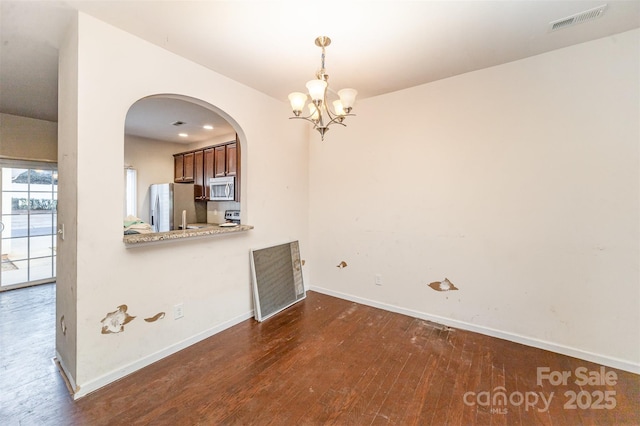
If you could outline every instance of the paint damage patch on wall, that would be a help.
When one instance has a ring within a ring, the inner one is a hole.
[[[120,332],[124,331],[124,326],[135,318],[135,316],[132,316],[127,313],[128,305],[119,305],[116,311],[107,314],[105,318],[101,320],[102,325],[102,329],[101,333],[104,334],[120,333]]]
[[[159,312],[159,313],[149,318],[145,318],[144,321],[149,322],[154,322],[165,317],[165,312]]]
[[[458,288],[453,285],[453,283],[446,278],[442,281],[438,281],[430,283],[429,286],[430,287],[434,290],[439,291],[445,291],[458,290]]]
[[[67,327],[66,324],[65,319],[63,314],[60,319],[60,326],[62,334],[66,336]]]
[[[344,268],[348,266],[346,262],[345,261],[341,261],[337,266],[337,268],[341,268],[340,269]]]

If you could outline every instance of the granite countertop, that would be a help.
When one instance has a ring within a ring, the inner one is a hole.
[[[240,225],[233,227],[224,227],[214,224],[189,224],[186,230],[177,230],[164,232],[123,235],[123,241],[127,247],[131,247],[145,244],[184,239],[207,237],[230,233],[245,232],[254,228],[250,225]]]

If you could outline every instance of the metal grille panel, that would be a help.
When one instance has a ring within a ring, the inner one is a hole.
[[[253,278],[254,302],[255,317],[258,321],[262,321],[275,314],[285,309],[300,300],[304,299],[306,295],[303,282],[298,240],[293,242],[251,251],[251,262]]]

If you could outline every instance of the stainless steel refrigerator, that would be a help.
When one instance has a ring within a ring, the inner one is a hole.
[[[162,184],[151,184],[149,191],[149,203],[150,207],[149,220],[154,232],[163,232],[172,230],[181,229],[182,223],[183,211],[185,212],[187,224],[206,223],[206,202],[195,202],[194,184],[188,184],[164,183]]]

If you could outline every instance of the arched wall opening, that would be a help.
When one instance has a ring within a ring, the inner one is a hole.
[[[237,173],[233,172],[238,190],[236,197],[231,201],[208,201],[208,193],[204,188],[207,184],[200,173],[200,182],[195,182],[197,199],[200,192],[202,201],[197,202],[199,222],[220,223],[225,221],[224,213],[228,210],[239,210],[245,219],[246,193],[245,186],[246,164],[246,139],[242,130],[236,120],[223,110],[203,100],[181,94],[155,94],[141,98],[132,104],[127,113],[124,132],[124,164],[125,194],[123,213],[125,218],[133,214],[144,222],[150,223],[150,209],[149,188],[151,184],[175,182],[174,154],[199,151],[203,148],[233,143],[237,150]]]

